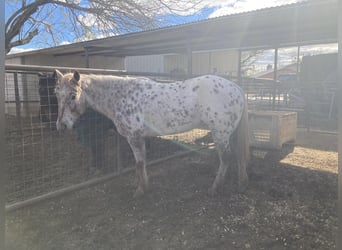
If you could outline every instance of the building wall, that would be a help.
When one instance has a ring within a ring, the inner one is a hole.
[[[164,62],[164,68],[165,72],[163,73],[187,73],[187,59],[186,55],[180,55],[176,54],[178,55],[165,55]]]
[[[211,74],[215,73],[216,74],[235,76],[237,75],[238,67],[238,51],[228,50],[221,50],[223,51],[203,52],[194,52],[192,56],[192,72],[194,75]],[[187,59],[186,55],[166,55],[164,60],[165,69],[165,73],[181,72],[186,73],[187,71]]]
[[[125,69],[129,72],[143,72],[160,73],[164,73],[164,56],[162,55],[149,55],[147,56],[134,56],[126,57],[125,60]]]
[[[111,69],[116,70],[124,70],[125,68],[125,58],[121,57],[116,57],[96,56],[92,56],[90,57],[89,58],[89,68]],[[84,57],[83,60],[85,61]]]
[[[86,66],[86,60],[84,56],[79,56],[75,55],[69,56],[68,55],[62,56],[55,56],[40,54],[34,54],[32,55],[28,55],[21,58],[21,64],[30,65],[58,66],[64,67],[68,67],[85,68]],[[124,58],[118,57],[93,56],[92,56],[89,56],[89,68],[114,69],[120,70],[124,69]],[[17,58],[6,59],[6,63],[13,63],[9,61],[12,61]]]
[[[14,58],[6,58],[5,60],[5,64],[22,64],[21,59],[21,57],[16,57]]]

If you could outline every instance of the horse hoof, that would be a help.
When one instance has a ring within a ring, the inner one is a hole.
[[[238,186],[238,192],[242,193],[246,192],[248,185],[248,180],[242,182],[240,182]]]
[[[133,197],[136,198],[142,197],[144,194],[144,193],[143,189],[139,188],[135,191],[135,192]]]
[[[90,167],[88,170],[88,176],[98,176],[102,174],[101,170],[98,170],[100,169],[94,167]]]
[[[210,197],[213,197],[217,195],[217,190],[215,188],[211,187],[210,189],[209,187],[208,194]]]

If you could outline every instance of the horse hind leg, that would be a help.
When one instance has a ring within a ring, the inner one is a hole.
[[[214,181],[212,185],[209,189],[208,192],[210,196],[213,196],[217,194],[219,188],[221,188],[224,182],[226,174],[228,167],[228,151],[227,147],[221,144],[216,143],[216,148],[218,153],[220,164]]]
[[[244,155],[243,151],[244,151],[240,145],[241,142],[237,141],[236,140],[236,145],[238,146],[233,152],[237,160],[238,170],[238,188],[239,192],[245,192],[247,188],[249,180],[248,179],[247,168],[248,160],[250,160],[245,158],[248,157],[249,157],[249,151],[247,152],[248,156]]]
[[[146,170],[146,151],[145,142],[144,138],[140,137],[135,137],[131,138],[127,138],[129,144],[133,152],[136,162],[136,174],[138,181],[138,186],[135,192],[134,197],[138,197],[143,195],[147,189],[148,187],[148,178]]]

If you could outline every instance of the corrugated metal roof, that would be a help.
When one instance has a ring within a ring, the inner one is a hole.
[[[297,6],[304,4],[310,4],[310,1],[320,2],[325,3],[328,1],[332,2],[336,2],[336,0],[298,0],[300,1],[296,2],[284,4],[273,5],[273,6],[255,9],[253,10],[239,11],[232,13],[215,17],[205,19],[197,20],[190,22],[183,23],[174,25],[159,27],[161,28],[157,28],[154,30],[161,29],[168,27],[176,27],[178,26],[189,25],[204,22],[213,20],[218,19],[236,16],[236,15],[247,14],[253,14],[254,12],[263,11],[271,11],[274,9],[285,8],[293,6]]]
[[[313,0],[299,3],[291,4],[224,16],[178,25],[139,32],[129,33],[121,35],[66,45],[7,56],[11,58],[21,55],[38,54],[53,54],[54,56],[79,54],[85,55],[120,56],[184,53],[189,49],[194,51],[224,49],[268,48],[330,42],[337,42],[338,0]]]

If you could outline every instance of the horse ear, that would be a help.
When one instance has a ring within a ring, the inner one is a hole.
[[[73,75],[73,77],[76,82],[77,83],[78,83],[80,79],[80,75],[78,71],[75,71]]]
[[[53,74],[59,81],[63,76],[63,74],[57,69],[55,69]]]

